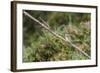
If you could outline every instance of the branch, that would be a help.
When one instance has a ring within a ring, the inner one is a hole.
[[[47,22],[45,22],[40,16],[40,19],[49,29],[50,27]]]
[[[67,42],[71,44],[71,46],[72,46],[82,53],[84,55],[90,59],[91,57],[86,53],[75,45],[69,40],[67,36],[64,37],[66,38],[64,38],[55,32],[50,29],[49,27],[42,23],[38,20],[32,16],[28,13],[24,11],[24,14],[30,18],[34,21],[41,25],[43,28],[47,30],[55,36],[60,39],[64,41],[65,42]],[[43,22],[45,21],[43,20],[42,20]],[[48,25],[47,22],[46,24]],[[67,33],[66,35],[68,35]]]

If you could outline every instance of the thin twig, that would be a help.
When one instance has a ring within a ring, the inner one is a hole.
[[[71,46],[72,46],[82,53],[84,55],[90,59],[91,57],[86,53],[75,45],[69,40],[67,36],[64,38],[55,32],[51,30],[51,29],[46,26],[44,26],[46,25],[42,23],[38,20],[32,16],[28,13],[24,11],[24,14],[30,18],[34,21],[35,21],[40,24],[40,25],[51,33],[58,38],[64,41],[65,42],[67,42],[71,44]]]
[[[47,22],[45,22],[40,16],[40,19],[49,29],[50,27]]]

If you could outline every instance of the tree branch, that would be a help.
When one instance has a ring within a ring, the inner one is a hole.
[[[40,16],[40,19],[49,29],[50,27],[47,22],[45,22]]]

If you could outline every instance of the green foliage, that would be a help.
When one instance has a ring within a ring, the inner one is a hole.
[[[88,59],[88,58],[78,51],[68,43],[67,43],[53,35],[48,31],[41,27],[39,24],[34,21],[33,21],[23,14],[23,47],[24,45],[23,52],[23,62],[33,62],[48,61],[52,61],[69,60],[83,60]],[[25,10],[29,13],[34,17],[40,21],[42,22],[40,18],[41,18],[48,23],[52,30],[54,31],[58,34],[65,38],[65,34],[66,34],[70,35],[68,37],[72,43],[73,43],[78,47],[84,51],[88,54],[90,55],[90,41],[90,23],[88,27],[87,26],[86,22],[90,22],[90,14],[86,13],[69,13],[59,12],[41,11],[37,11]]]

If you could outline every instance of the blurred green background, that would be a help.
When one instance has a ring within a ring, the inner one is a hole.
[[[36,22],[31,19],[27,16],[24,15],[24,12],[23,14],[23,62],[33,62],[50,61],[56,61],[73,60],[84,60],[88,59],[87,57],[82,54],[82,53],[78,51],[68,43],[66,43],[60,39],[56,37],[48,31],[46,30],[42,27]],[[91,14],[89,13],[83,13],[65,12],[41,11],[26,10],[22,10],[27,12],[31,15],[37,19],[42,22],[41,18],[42,19],[48,24],[51,30],[52,30],[63,37],[66,35],[64,34],[68,34],[68,36],[67,36],[70,41],[78,47],[85,52],[90,56],[91,56],[91,44],[90,46],[91,40],[91,22]]]

